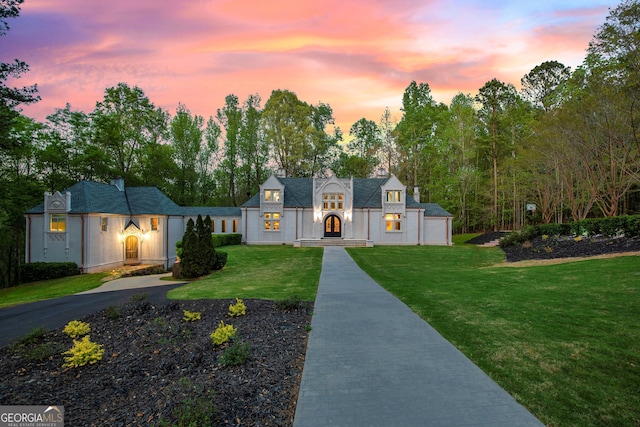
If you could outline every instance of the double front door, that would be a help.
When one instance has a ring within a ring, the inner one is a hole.
[[[341,237],[341,219],[336,215],[330,215],[325,218],[324,227],[324,237]]]

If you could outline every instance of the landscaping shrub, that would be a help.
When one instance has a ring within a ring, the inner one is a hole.
[[[187,322],[193,322],[197,320],[201,320],[201,313],[199,312],[192,312],[187,310],[183,310],[183,320]]]
[[[64,277],[76,275],[80,273],[79,269],[76,263],[70,262],[35,262],[31,263],[27,263],[20,266],[20,275],[22,283],[54,279]]]
[[[88,323],[76,320],[72,320],[64,327],[63,332],[73,339],[89,334],[90,330],[90,326]]]
[[[556,223],[550,223],[548,224],[543,224],[536,226],[537,230],[536,235],[558,236],[569,235],[571,232],[571,228],[569,224],[565,223],[560,224]]]
[[[586,236],[603,235],[609,237],[613,237],[623,234],[627,237],[635,237],[640,236],[640,215],[630,216],[626,215],[621,216],[600,218],[589,218],[584,220],[567,223],[557,224],[553,223],[534,226],[526,226],[520,231],[515,231],[508,234],[500,239],[500,246],[505,247],[516,244],[520,244],[539,236]]]
[[[230,303],[228,312],[229,316],[234,317],[236,317],[241,316],[246,314],[246,307],[242,300],[243,299],[236,298],[236,302],[235,304],[231,304]]]
[[[218,327],[210,336],[215,346],[216,345],[220,345],[228,341],[232,337],[236,335],[237,329],[231,325],[227,325],[221,320]]]
[[[212,237],[213,246],[216,247],[226,246],[233,245],[240,245],[242,241],[242,234],[213,234]]]
[[[525,226],[522,230],[518,231],[514,231],[501,238],[499,242],[500,246],[503,247],[524,243],[524,242],[534,238],[541,234],[539,234],[536,226]]]
[[[220,251],[216,251],[215,255],[216,255],[215,263],[213,269],[216,270],[220,270],[226,265],[227,259],[227,253],[225,252]]]
[[[63,367],[69,367],[74,368],[83,366],[87,364],[94,364],[101,360],[104,352],[103,345],[90,341],[89,335],[85,335],[82,340],[78,341],[74,340],[74,346],[69,350],[63,353],[66,355]]]
[[[219,358],[218,360],[221,365],[226,366],[235,366],[239,365],[243,363],[249,358],[250,352],[250,347],[249,343],[243,342],[235,342],[229,346]]]

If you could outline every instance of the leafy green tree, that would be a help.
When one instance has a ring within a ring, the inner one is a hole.
[[[562,93],[562,88],[566,83],[571,75],[570,67],[567,67],[557,61],[546,61],[535,67],[526,75],[521,80],[522,90],[522,97],[533,104],[537,108],[541,108],[544,112],[548,112],[552,109],[561,105],[562,100],[560,96]]]
[[[240,135],[242,126],[243,113],[237,96],[230,94],[225,99],[225,105],[222,109],[218,109],[216,117],[218,123],[224,132],[223,153],[222,160],[217,169],[218,180],[225,192],[224,197],[233,207],[238,205],[237,195],[239,168],[240,161],[239,156]]]
[[[448,158],[442,137],[447,120],[448,110],[447,106],[434,100],[429,86],[426,82],[418,84],[413,80],[403,93],[403,116],[397,126],[398,138],[398,144],[401,155],[401,167],[398,173],[399,178],[406,183],[415,187],[422,187],[421,193],[426,195],[428,200],[433,197],[442,196],[444,189],[439,178],[446,175],[448,167]]]
[[[504,83],[494,78],[482,87],[475,99],[481,106],[478,112],[480,127],[480,141],[482,151],[491,164],[493,181],[491,214],[494,231],[498,231],[499,225],[499,167],[510,150],[510,135],[506,125],[509,106],[513,104],[517,95],[513,85]]]
[[[176,179],[175,202],[183,206],[197,204],[199,192],[198,157],[200,156],[204,135],[203,127],[204,121],[201,116],[192,116],[190,111],[183,104],[179,104],[175,115],[171,121],[170,126],[171,144],[177,170]]]
[[[6,63],[1,61],[0,66],[0,149],[9,149],[11,141],[8,136],[11,128],[13,120],[19,116],[19,112],[18,107],[22,104],[30,104],[36,102],[40,99],[37,95],[37,85],[19,88],[11,87],[7,84],[9,79],[15,79],[30,69],[25,62],[16,59],[11,62]],[[0,5],[0,37],[5,35],[10,28],[6,19],[18,17],[23,0],[4,0]]]
[[[243,203],[247,199],[243,197],[246,193],[253,194],[259,190],[259,186],[264,181],[267,176],[267,164],[269,160],[269,147],[265,140],[261,127],[261,118],[262,114],[261,105],[261,99],[258,94],[248,96],[243,105],[243,117],[238,149],[238,154],[241,165],[243,177],[242,182],[244,193],[238,194]]]
[[[266,139],[273,154],[273,161],[284,170],[289,177],[310,177],[320,175],[331,165],[333,160],[338,154],[338,141],[342,138],[339,129],[335,130],[333,136],[327,133],[326,126],[333,124],[332,109],[327,105],[321,103],[317,106],[313,106],[299,100],[295,93],[285,90],[274,90],[265,105],[262,115],[262,122]]]
[[[91,116],[94,128],[94,144],[100,147],[108,156],[108,170],[109,176],[102,178],[107,180],[113,176],[122,176],[129,182],[139,184],[144,182],[141,172],[142,159],[144,150],[151,144],[156,144],[163,140],[167,130],[168,113],[160,108],[156,108],[137,85],[132,88],[124,83],[120,83],[115,87],[106,89],[103,101],[97,103]]]
[[[381,141],[382,145],[381,152],[381,164],[383,168],[386,168],[386,172],[390,174],[392,173],[396,174],[399,168],[398,163],[398,142],[397,121],[392,115],[390,110],[387,106],[381,116],[378,126],[381,134]]]
[[[338,157],[330,167],[337,176],[366,178],[372,175],[379,164],[380,160],[380,151],[382,147],[381,135],[376,122],[362,118],[352,125],[350,131],[350,135],[352,139],[347,145],[347,151],[339,153]]]
[[[446,126],[444,139],[451,145],[449,162],[450,172],[441,178],[447,180],[447,185],[451,190],[450,197],[443,202],[445,208],[456,215],[456,222],[459,226],[462,233],[466,233],[477,226],[479,221],[477,217],[479,200],[477,190],[480,178],[478,160],[478,152],[476,142],[476,120],[473,96],[459,93],[452,99],[449,109],[449,120]],[[447,207],[446,200],[451,200],[451,205]]]

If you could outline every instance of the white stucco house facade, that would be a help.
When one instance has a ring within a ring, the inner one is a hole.
[[[451,245],[452,215],[436,204],[420,204],[416,194],[408,196],[406,187],[393,175],[387,178],[357,178],[341,179],[334,176],[329,178],[287,178],[272,176],[260,186],[260,192],[242,206],[242,226],[244,230],[243,241],[248,244],[291,244],[298,246],[321,244],[323,240],[364,241],[368,246],[377,245]]]
[[[170,269],[176,259],[175,243],[182,239],[188,220],[209,216],[214,234],[241,234],[244,244],[287,244],[297,246],[336,244],[349,244],[361,246],[386,245],[452,245],[452,215],[436,204],[423,204],[407,194],[406,187],[394,176],[382,178],[288,178],[272,176],[260,186],[260,191],[241,207],[180,207],[155,187],[126,187],[122,179],[113,180],[110,184],[82,181],[60,192],[45,193],[43,203],[26,212],[26,262],[75,262],[86,273],[109,270],[127,264],[160,264]]]

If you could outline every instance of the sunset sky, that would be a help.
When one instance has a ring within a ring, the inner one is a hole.
[[[556,60],[573,68],[581,64],[593,33],[619,1],[605,0],[541,0],[524,2],[519,0],[273,0],[269,1],[191,0],[25,0],[19,18],[9,20],[10,31],[0,39],[0,61],[7,62],[17,58],[30,65],[30,71],[9,84],[16,87],[37,83],[42,101],[24,108],[23,113],[40,121],[68,102],[73,109],[90,113],[104,95],[104,90],[121,82],[139,86],[153,103],[174,115],[178,103],[184,103],[191,112],[208,118],[224,105],[224,96],[233,93],[243,102],[249,94],[259,93],[263,106],[274,89],[288,89],[310,104],[328,103],[333,109],[337,125],[347,134],[352,123],[363,117],[378,122],[386,106],[399,119],[403,91],[412,80],[429,83],[436,100],[448,104],[458,91],[475,95],[479,88],[494,77],[519,87],[520,78],[545,60]]]

